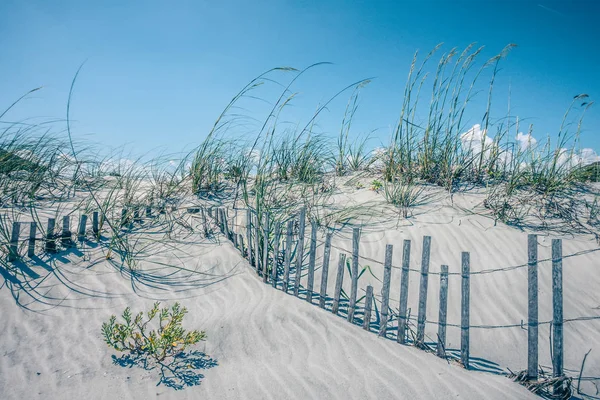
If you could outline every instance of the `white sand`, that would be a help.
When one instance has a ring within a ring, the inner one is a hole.
[[[262,283],[230,243],[206,243],[193,236],[181,239],[177,250],[147,249],[154,255],[141,262],[140,271],[163,275],[169,273],[158,262],[180,265],[195,273],[171,275],[172,285],[149,282],[154,278],[146,274],[135,281],[104,260],[99,249],[83,251],[91,259],[87,261],[73,253],[51,265],[32,267],[40,277],[35,280],[37,302],[15,286],[12,293],[5,284],[0,290],[0,399],[110,399],[191,398],[230,399],[291,398],[516,399],[536,397],[502,375],[476,371],[467,371],[432,354],[382,338],[329,313]],[[183,325],[205,330],[209,338],[195,347],[218,361],[217,367],[198,371],[204,375],[200,385],[177,391],[159,384],[157,372],[112,365],[111,355],[116,353],[107,347],[100,336],[100,324],[129,304],[134,310],[149,309],[155,299],[180,300],[190,311]],[[459,272],[460,251],[470,251],[472,271],[525,264],[527,260],[526,234],[505,226],[493,226],[491,219],[467,214],[439,203],[410,220],[411,226],[393,227],[396,221],[388,217],[390,227],[364,228],[360,254],[382,261],[385,244],[394,244],[394,266],[401,266],[402,239],[413,239],[411,268],[420,268],[422,235],[432,235],[431,272],[438,272],[440,263],[448,264],[451,272]],[[471,281],[471,325],[515,324],[527,319],[527,290],[526,267],[508,271],[474,276]],[[600,315],[600,272],[600,252],[590,252],[564,260],[565,318]],[[471,357],[486,359],[488,368],[525,370],[527,330],[515,327],[499,329],[471,329]],[[578,371],[584,354],[591,348],[600,351],[600,320],[565,324],[565,369]],[[551,286],[549,262],[540,263],[540,321],[551,320]],[[447,323],[460,323],[460,278],[451,275]],[[589,237],[575,237],[564,240],[564,255],[599,248]],[[427,319],[437,321],[439,275],[430,275]],[[549,368],[548,325],[540,326],[540,364]],[[409,303],[413,317],[417,310],[419,274],[411,272]],[[592,351],[585,366],[585,376],[600,376],[600,354]],[[400,271],[393,269],[390,307],[398,308]],[[351,230],[344,230],[334,239],[334,245],[350,249]],[[448,327],[448,349],[459,348],[459,329]],[[332,295],[338,250],[332,250],[328,293]],[[359,296],[367,284],[373,284],[378,295],[381,285],[366,273],[359,282]],[[358,201],[377,200],[377,195],[365,189],[351,196]],[[549,257],[550,237],[540,237],[540,259]],[[381,265],[361,260],[361,265],[369,264],[379,280],[383,274]],[[438,326],[428,323],[426,333],[434,339]],[[315,275],[315,290],[320,282],[320,268]],[[593,384],[586,382],[586,389],[593,394]],[[349,280],[346,274],[344,287],[348,290]],[[467,197],[463,202],[477,201]]]

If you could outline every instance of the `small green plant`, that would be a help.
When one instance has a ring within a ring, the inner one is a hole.
[[[365,187],[363,183],[359,182],[357,182],[355,186],[356,189],[363,189]]]
[[[116,322],[116,315],[111,316],[108,322],[102,323],[102,332],[105,342],[114,349],[121,352],[128,351],[135,356],[146,355],[158,363],[162,363],[167,357],[173,357],[185,351],[186,347],[197,343],[206,338],[205,332],[195,330],[187,332],[182,326],[183,319],[187,311],[186,307],[181,307],[179,303],[175,303],[170,309],[167,307],[160,309],[160,302],[156,302],[151,310],[146,313],[147,320],[144,320],[144,313],[140,312],[134,318],[129,306],[125,309],[122,315],[123,323]],[[158,316],[158,327],[151,329],[148,325]]]
[[[382,189],[383,185],[381,181],[377,180],[373,180],[371,184],[371,190],[377,192]]]

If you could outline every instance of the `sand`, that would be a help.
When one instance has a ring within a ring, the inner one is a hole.
[[[309,303],[264,284],[232,244],[219,237],[209,240],[183,233],[172,238],[177,247],[155,244],[147,248],[134,276],[107,261],[101,248],[89,247],[41,260],[15,282],[0,288],[0,399],[162,399],[207,398],[214,399],[305,398],[494,399],[524,399],[536,397],[501,373],[526,369],[527,331],[520,327],[471,329],[471,355],[476,370],[468,371],[433,354],[383,338]],[[461,251],[470,251],[472,271],[518,266],[527,262],[526,233],[463,210],[459,206],[477,204],[478,197],[468,194],[454,197],[454,206],[446,198],[418,208],[410,221],[399,220],[389,211],[386,223],[363,228],[360,255],[383,262],[385,243],[394,245],[394,266],[401,266],[402,240],[411,239],[413,247],[411,269],[419,270],[423,235],[432,235],[432,249],[427,320],[437,321],[440,264],[448,264],[451,273],[459,271]],[[195,346],[217,365],[199,371],[201,384],[178,390],[159,384],[158,372],[113,365],[111,355],[117,354],[102,341],[100,325],[128,305],[135,310],[149,309],[156,298],[171,304],[177,299],[189,310],[184,327],[206,330],[207,340]],[[471,280],[471,325],[514,325],[527,320],[527,268],[519,267],[506,271],[475,275]],[[598,243],[588,236],[564,237],[564,255],[581,253],[564,261],[565,318],[600,315],[600,283]],[[584,354],[590,349],[600,349],[600,320],[565,323],[565,370],[570,374],[577,374]],[[540,321],[552,320],[550,263],[540,263]],[[460,278],[452,274],[449,281],[448,324],[460,323]],[[335,234],[328,293],[332,295],[339,248],[351,249],[351,229],[345,229]],[[369,264],[375,278],[366,272],[359,282],[359,297],[368,283],[380,294],[383,266],[363,258],[361,266]],[[549,370],[548,324],[540,326],[540,364]],[[419,273],[410,272],[409,303],[413,317],[417,310]],[[381,196],[365,188],[346,195],[356,202],[378,202]],[[586,363],[584,376],[600,376],[600,355],[592,351]],[[398,308],[400,270],[393,268],[390,307]],[[459,349],[459,328],[448,327],[448,349]],[[548,258],[551,236],[540,236],[540,258]],[[434,340],[438,325],[430,323],[425,327],[428,340]],[[587,381],[581,386],[594,395],[594,382]],[[320,268],[315,273],[315,288],[320,280]],[[184,267],[184,272],[163,264]],[[321,244],[316,265],[320,266]],[[350,288],[346,278],[344,288]]]

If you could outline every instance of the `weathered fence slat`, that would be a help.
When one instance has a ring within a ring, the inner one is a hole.
[[[134,222],[138,222],[138,223],[142,221],[140,210],[140,208],[139,206],[135,206],[134,209]]]
[[[531,234],[528,237],[528,363],[527,374],[529,380],[537,380],[538,374],[538,242],[537,235]]]
[[[12,229],[9,248],[8,261],[15,261],[19,257],[18,250],[19,239],[20,231],[20,223],[16,221],[12,223]]]
[[[311,238],[309,252],[309,261],[307,281],[307,293],[306,302],[312,303],[313,292],[314,280],[314,274],[316,259],[317,228],[317,225],[315,221],[311,221]]]
[[[81,241],[85,236],[86,232],[87,222],[88,217],[86,214],[82,214],[80,218],[78,230],[78,237]]]
[[[403,245],[403,252],[401,276],[400,298],[399,311],[397,342],[401,344],[406,344],[407,311],[408,290],[409,280],[410,254],[411,248],[411,240],[404,240]]]
[[[346,261],[346,256],[343,252],[339,256],[339,260],[338,264],[336,280],[334,295],[332,308],[332,312],[337,315],[339,310],[339,305],[342,287],[343,281],[344,270]]]
[[[28,256],[30,257],[34,257],[35,253],[35,246],[37,230],[37,222],[33,221],[31,222],[30,223],[29,235],[28,248]]]
[[[366,289],[365,306],[363,325],[363,329],[369,331],[370,329],[371,313],[372,307],[373,291],[373,287],[369,284]]]
[[[247,246],[247,255],[250,265],[252,266],[252,251],[251,230],[251,218],[252,214],[250,209],[248,207],[246,215],[246,224]]]
[[[328,272],[330,259],[332,233],[327,231],[325,242],[322,270],[320,291],[319,300],[319,308],[325,308],[326,296],[328,276]]]
[[[289,278],[291,263],[292,250],[292,246],[293,224],[294,224],[293,220],[288,220],[287,224],[286,241],[284,252],[284,273],[282,285],[282,290],[287,293],[289,284]]]
[[[304,241],[306,217],[306,210],[304,207],[300,209],[299,218],[299,230],[297,246],[296,253],[296,269],[294,287],[294,295],[298,297],[299,292],[301,276],[303,260],[304,252]]]
[[[461,303],[461,362],[464,368],[469,369],[469,334],[470,312],[470,285],[469,281],[470,277],[470,254],[467,252],[462,252],[462,267]]]
[[[386,246],[384,268],[384,274],[382,290],[381,294],[382,298],[381,305],[381,320],[379,332],[379,336],[385,337],[387,333],[387,329],[389,306],[389,299],[390,285],[392,264],[393,252],[393,246],[389,244]]]
[[[263,272],[263,282],[267,284],[268,278],[268,266],[269,244],[269,214],[270,213],[266,212],[262,214],[264,219],[263,224],[263,247],[262,252],[263,260],[262,258]]]
[[[122,227],[126,225],[127,221],[127,215],[128,211],[127,208],[122,208],[121,213],[121,221],[120,226]]]
[[[223,227],[223,231],[227,239],[230,240],[231,236],[230,235],[230,230],[228,224],[228,212],[227,208],[223,208],[221,209],[222,215]]]
[[[360,228],[353,228],[353,253],[351,270],[352,274],[351,279],[351,287],[347,320],[352,323],[354,320],[354,316],[356,305],[357,294],[358,286],[358,278],[359,256]]]
[[[448,265],[441,265],[440,282],[439,305],[438,332],[438,336],[437,355],[440,357],[445,358],[446,332],[447,310],[448,282]]]
[[[552,351],[553,377],[557,378],[564,376],[563,365],[563,291],[562,256],[562,239],[552,239],[552,280],[553,300],[552,347]],[[554,395],[558,395],[563,394],[564,390],[561,383],[557,383],[554,388]]]
[[[146,206],[145,211],[145,216],[148,218],[152,218],[152,208],[150,206]]]
[[[257,274],[260,276],[261,271],[260,264],[261,266],[260,247],[260,240],[261,242],[260,233],[260,223],[257,211],[254,215],[255,216],[254,233],[254,261]]]
[[[424,345],[425,333],[426,311],[427,297],[429,264],[430,260],[430,256],[431,236],[424,236],[423,241],[423,245],[421,265],[421,272],[419,296],[418,322],[416,340],[416,345],[420,347]]]
[[[46,252],[53,253],[51,252],[56,252],[56,242],[54,237],[55,223],[55,219],[53,218],[49,218],[48,221],[46,233],[46,239],[45,248]]]
[[[94,211],[92,215],[92,230],[94,235],[97,236],[99,232],[99,213],[98,211]]]
[[[68,215],[63,217],[62,233],[61,238],[61,243],[66,247],[71,246],[72,234],[70,230],[70,215],[69,217]]]
[[[276,288],[278,277],[279,253],[279,248],[281,232],[281,222],[277,221],[275,225],[274,241],[273,250],[273,255],[272,278],[272,287]]]

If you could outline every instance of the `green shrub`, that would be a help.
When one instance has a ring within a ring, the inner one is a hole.
[[[145,314],[148,320],[144,320],[144,313],[140,312],[134,318],[129,307],[125,309],[122,315],[123,323],[116,322],[116,316],[111,316],[108,322],[102,323],[102,332],[105,342],[111,347],[118,351],[127,351],[135,355],[145,355],[160,363],[168,357],[172,357],[184,351],[186,347],[197,343],[206,338],[205,332],[194,330],[187,333],[182,326],[183,319],[187,311],[186,307],[181,307],[179,303],[175,303],[171,308],[159,308],[160,302],[156,302],[151,310]],[[158,316],[158,327],[151,329],[148,325]]]

